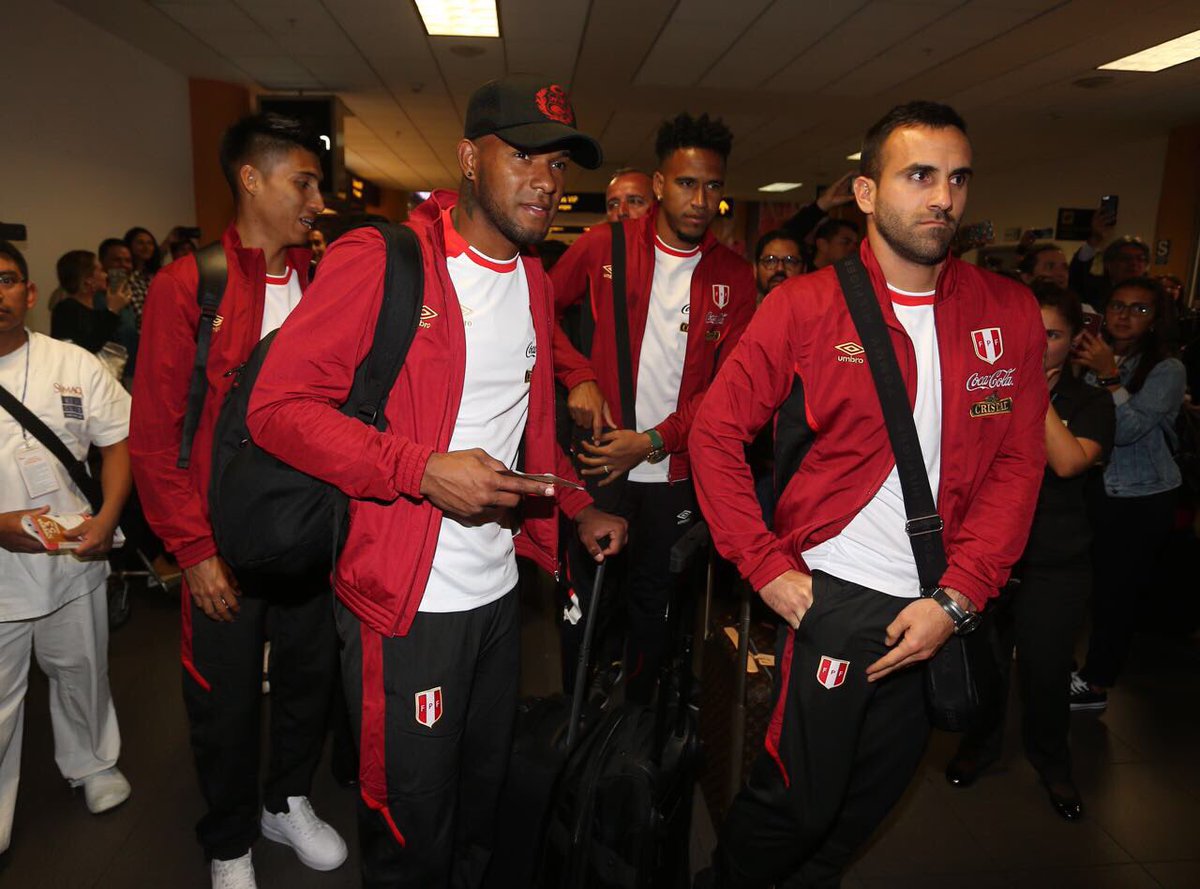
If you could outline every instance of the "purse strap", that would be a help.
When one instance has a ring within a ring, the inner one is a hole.
[[[620,404],[620,421],[622,428],[636,429],[636,414],[626,289],[626,249],[623,224],[619,222],[610,223],[612,238],[612,284],[614,325]]]
[[[31,434],[58,459],[67,471],[72,480],[90,504],[94,515],[99,512],[103,502],[102,491],[99,484],[88,472],[84,463],[76,459],[62,440],[15,396],[0,384],[0,406],[13,416],[22,427]]]
[[[907,519],[905,527],[913,551],[922,593],[928,593],[938,586],[947,566],[943,537],[943,520],[937,512],[906,387],[880,305],[860,257],[856,253],[834,264],[848,309],[862,343],[875,384],[896,463]]]

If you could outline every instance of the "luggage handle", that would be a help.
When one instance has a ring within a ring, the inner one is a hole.
[[[583,704],[586,693],[587,677],[599,603],[603,586],[607,560],[600,563],[596,570],[592,593],[586,614],[583,640],[577,666],[566,740],[566,747],[568,751],[572,749],[579,735]],[[605,549],[609,544],[610,538],[606,536],[597,541]]]

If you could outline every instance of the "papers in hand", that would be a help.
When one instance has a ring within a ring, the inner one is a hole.
[[[583,485],[560,477],[550,473],[534,474],[511,470],[498,471],[501,476],[527,479],[550,485],[577,490],[585,490]]]
[[[41,542],[48,553],[68,552],[78,549],[82,544],[81,540],[69,539],[64,535],[91,517],[86,514],[65,514],[61,515],[47,514],[36,516],[25,515],[21,520],[22,528],[27,534]],[[125,537],[119,527],[114,534],[112,547],[117,549],[125,543]]]

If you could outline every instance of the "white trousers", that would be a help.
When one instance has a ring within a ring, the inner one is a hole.
[[[20,773],[24,704],[32,652],[49,681],[50,707],[56,762],[63,776],[74,786],[91,775],[115,765],[119,754],[120,737],[108,680],[108,625],[105,586],[72,601],[46,616],[20,621],[0,622],[0,852],[9,847]]]

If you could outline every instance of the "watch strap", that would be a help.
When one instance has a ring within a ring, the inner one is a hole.
[[[650,438],[652,450],[659,451],[664,449],[664,442],[660,433],[654,428],[649,428],[642,433],[646,435]]]

